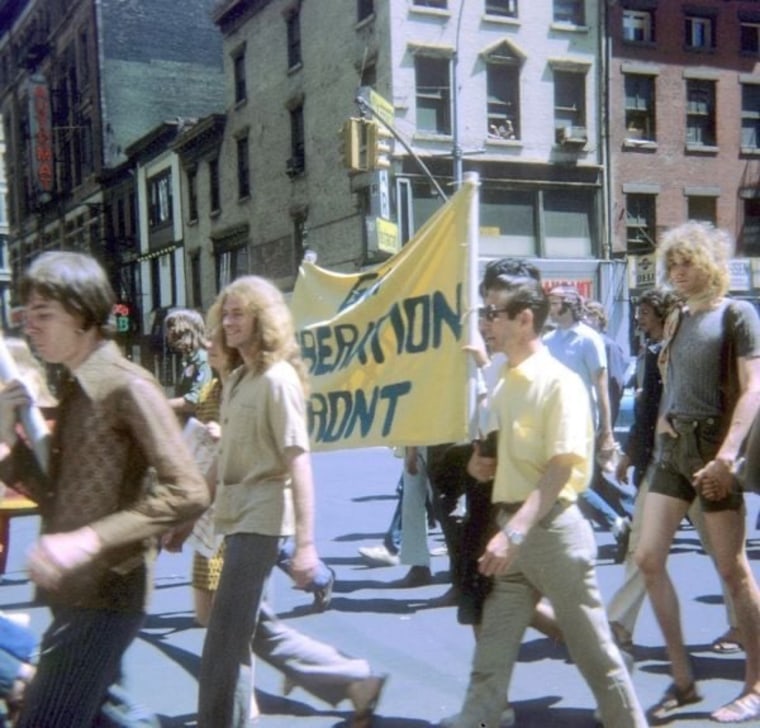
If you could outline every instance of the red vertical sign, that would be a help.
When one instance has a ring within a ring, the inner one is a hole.
[[[35,76],[30,79],[29,86],[29,112],[31,144],[31,167],[35,189],[41,194],[53,192],[54,182],[54,163],[52,129],[50,95],[48,85],[44,78]]]

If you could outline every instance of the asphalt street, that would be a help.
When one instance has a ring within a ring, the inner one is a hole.
[[[401,461],[382,448],[314,455],[317,490],[317,541],[322,558],[338,573],[331,608],[323,614],[310,614],[311,597],[292,588],[284,574],[274,574],[270,597],[281,616],[301,631],[369,660],[375,670],[390,675],[376,715],[375,728],[423,728],[458,710],[466,687],[473,643],[471,630],[456,623],[454,608],[431,607],[430,600],[445,592],[448,564],[445,556],[431,557],[436,584],[407,590],[393,584],[407,572],[405,567],[366,568],[357,554],[358,547],[378,543],[390,518]],[[159,715],[163,727],[195,726],[198,667],[204,632],[193,623],[190,584],[190,553],[160,555],[157,566],[155,588],[146,625],[125,659],[129,692]],[[694,531],[686,527],[678,533],[669,565],[681,599],[685,633],[705,700],[682,711],[674,726],[716,725],[709,721],[710,711],[739,694],[743,675],[743,655],[717,655],[710,650],[711,641],[726,629],[720,586],[710,561],[704,556]],[[593,726],[594,699],[563,648],[531,630],[525,636],[510,695],[521,727]],[[336,728],[344,725],[352,710],[348,702],[332,708],[297,689],[283,698],[281,676],[265,664],[256,667],[257,696],[262,713],[260,728]],[[32,628],[41,634],[48,621],[47,610],[33,602],[33,591],[23,569],[25,549],[35,537],[38,524],[35,516],[13,520],[8,570],[0,584],[0,610],[30,612]],[[648,603],[643,610],[635,637],[637,662],[633,680],[644,708],[655,702],[670,682],[660,635]],[[622,567],[613,564],[614,543],[609,533],[598,532],[598,575],[603,594],[609,599],[621,579]],[[754,528],[760,497],[748,500],[748,549],[756,576],[760,575],[760,535]],[[432,532],[428,543],[433,550],[442,545],[440,533]]]

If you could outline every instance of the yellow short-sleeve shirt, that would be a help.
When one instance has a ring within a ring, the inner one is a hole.
[[[594,433],[587,391],[578,375],[559,362],[543,347],[516,367],[505,367],[502,378],[492,398],[490,430],[498,430],[498,461],[492,497],[493,502],[522,502],[533,491],[551,459],[558,455],[574,455],[576,460],[570,478],[560,494],[560,499],[575,502],[578,494],[588,486],[593,464]]]

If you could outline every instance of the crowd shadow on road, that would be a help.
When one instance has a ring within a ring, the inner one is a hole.
[[[200,656],[197,652],[188,650],[174,645],[166,640],[168,634],[164,632],[160,633],[153,633],[149,631],[144,627],[138,635],[138,638],[149,644],[162,653],[168,659],[184,670],[190,675],[195,678],[198,676],[200,664]]]
[[[726,680],[733,681],[743,684],[745,676],[745,657],[743,652],[732,655],[719,655],[712,653],[710,644],[687,645],[695,677],[698,682],[707,682],[711,680]],[[664,645],[647,647],[637,645],[634,652],[637,670],[644,673],[657,674],[670,677],[670,665]]]
[[[328,708],[321,710],[301,701],[273,694],[257,689],[256,698],[264,724],[267,718],[280,719],[314,718],[335,719],[334,728],[350,728],[352,713],[351,709]],[[430,728],[438,723],[426,720],[382,715],[382,705],[373,718],[373,728]],[[181,716],[158,715],[162,728],[189,728],[197,726],[197,714],[186,714]]]
[[[424,604],[425,600],[418,598],[390,598],[370,597],[363,599],[354,597],[348,598],[333,598],[331,602],[330,611],[349,613],[376,613],[402,615],[408,615],[417,612]],[[289,611],[277,613],[279,618],[285,620],[307,616],[313,613],[308,605],[295,607]]]
[[[381,501],[397,501],[399,497],[397,493],[389,493],[385,494],[375,494],[355,497],[350,499],[350,503],[365,503]]]
[[[192,614],[187,611],[179,611],[175,612],[152,613],[148,614],[141,630],[161,630],[160,637],[166,637],[173,634],[191,629],[199,629],[199,626]]]
[[[517,723],[521,728],[547,728],[547,726],[563,726],[563,728],[587,728],[595,724],[592,710],[588,709],[561,707],[554,707],[563,698],[559,696],[545,696],[540,698],[522,701],[513,701],[512,705],[515,710]]]
[[[366,541],[372,543],[382,542],[385,536],[384,532],[369,533],[365,532],[359,533],[349,533],[338,536],[331,540],[337,543],[342,543],[362,541]],[[330,560],[339,563],[343,561],[350,563],[355,559],[342,559],[339,558]]]

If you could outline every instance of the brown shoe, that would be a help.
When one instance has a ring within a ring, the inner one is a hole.
[[[382,690],[387,679],[387,675],[372,675],[364,679],[356,681],[350,684],[347,689],[347,696],[353,704],[354,712],[348,728],[371,728],[375,708],[379,701]]]
[[[397,588],[411,588],[428,585],[432,583],[432,575],[429,567],[425,566],[415,565],[410,568],[409,572],[401,579],[391,584]]]

